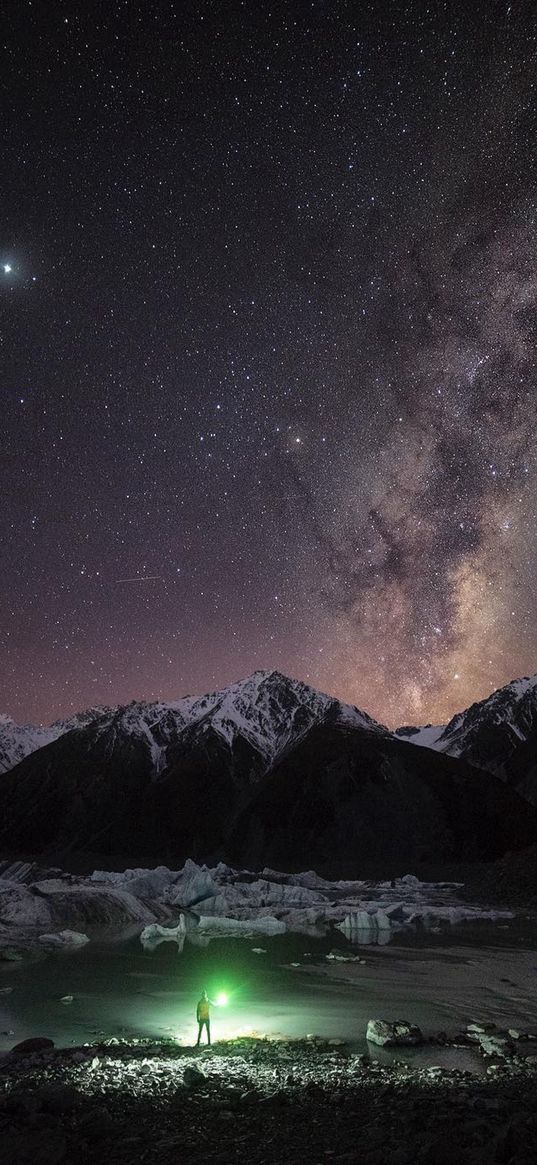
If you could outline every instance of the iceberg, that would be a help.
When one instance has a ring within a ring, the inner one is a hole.
[[[113,937],[124,931],[141,934],[144,945],[168,941],[208,943],[212,937],[283,933],[288,930],[317,937],[335,925],[352,944],[386,943],[403,927],[461,924],[469,920],[511,918],[512,911],[488,910],[460,902],[458,882],[427,883],[410,874],[388,881],[328,881],[311,870],[293,874],[266,868],[261,873],[234,869],[221,862],[212,868],[189,859],[179,871],[160,865],[153,869],[134,868],[119,872],[96,870],[88,878],[68,875],[20,864],[5,866],[0,881],[0,946],[11,946],[15,938],[26,947],[41,943],[41,936],[57,935],[65,931],[87,935]]]
[[[287,929],[285,922],[269,915],[257,918],[241,919],[227,917],[205,916],[200,917],[199,928],[200,932],[209,935],[249,936],[256,933],[269,934],[275,934],[284,933]]]
[[[186,937],[195,941],[212,937],[242,937],[257,934],[275,934],[285,932],[287,928],[284,922],[270,916],[245,920],[227,917],[201,916],[197,927],[188,926],[183,914],[175,927],[167,927],[157,924],[146,926],[139,937],[145,948],[149,949],[164,941],[174,941],[182,948]]]
[[[54,947],[64,947],[68,946],[77,947],[85,945],[90,941],[87,935],[82,933],[69,930],[65,930],[55,933],[39,935],[39,942]]]
[[[382,909],[371,913],[366,910],[359,910],[345,916],[341,922],[336,924],[337,929],[341,930],[350,941],[362,945],[375,944],[383,945],[390,941],[392,924],[387,914]]]
[[[176,943],[180,951],[182,951],[186,935],[186,924],[184,916],[182,914],[176,926],[172,927],[165,927],[159,924],[151,924],[145,927],[141,932],[140,939],[144,949],[150,950],[154,949],[163,942],[171,941]]]

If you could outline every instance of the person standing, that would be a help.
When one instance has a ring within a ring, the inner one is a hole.
[[[198,1026],[198,1035],[196,1047],[200,1047],[201,1038],[204,1026],[207,1034],[207,1042],[209,1047],[211,1045],[210,1026],[210,1003],[207,992],[204,988],[197,1004],[196,1015]]]

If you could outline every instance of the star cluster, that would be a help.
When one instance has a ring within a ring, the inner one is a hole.
[[[1,632],[3,649],[0,706],[18,717],[48,720],[82,706],[208,690],[261,667],[277,667],[347,699],[389,724],[442,719],[515,675],[536,671],[536,504],[537,176],[535,172],[537,17],[527,0],[475,4],[234,0],[111,0],[105,5],[13,2],[6,5],[2,69],[3,169],[0,256],[0,344],[3,400]]]

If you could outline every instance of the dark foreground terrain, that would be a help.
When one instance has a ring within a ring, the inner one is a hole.
[[[0,1062],[0,1160],[3,1165],[81,1165],[103,1161],[109,1165],[154,1162],[164,1165],[205,1162],[291,1165],[344,1162],[353,1165],[533,1165],[537,1160],[537,1057],[484,1064],[482,1076],[433,1068],[412,1069],[402,1063],[383,1068],[336,1041],[272,1041],[254,1038],[231,1041],[200,1052],[171,1045],[105,1045],[31,1056],[13,1055]]]

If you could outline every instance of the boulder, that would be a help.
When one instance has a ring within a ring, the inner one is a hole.
[[[373,1019],[368,1021],[366,1039],[370,1042],[380,1046],[401,1046],[416,1045],[423,1042],[423,1036],[420,1028],[404,1020],[392,1022],[383,1020]]]
[[[183,1079],[184,1083],[187,1088],[196,1088],[201,1086],[205,1083],[207,1078],[201,1070],[194,1066],[187,1066],[184,1072]]]
[[[11,1050],[12,1052],[25,1055],[37,1052],[51,1051],[54,1047],[54,1043],[51,1039],[44,1037],[33,1037],[22,1041],[15,1045]]]

